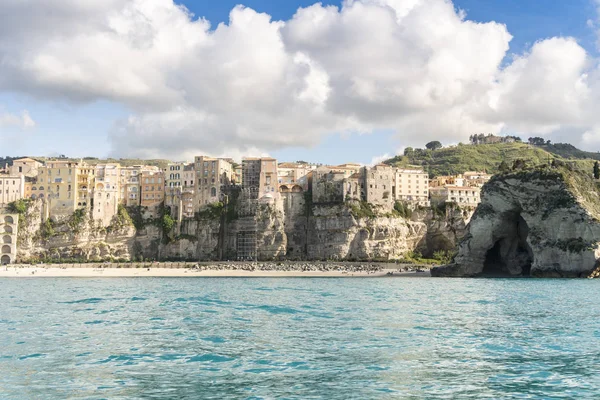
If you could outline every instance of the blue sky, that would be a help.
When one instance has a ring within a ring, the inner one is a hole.
[[[108,134],[116,120],[124,118],[135,112],[124,105],[108,101],[94,101],[86,104],[74,103],[49,97],[41,97],[4,89],[0,85],[0,117],[3,112],[18,113],[26,109],[37,124],[35,128],[26,130],[0,125],[0,155],[49,155],[66,154],[71,157],[84,156],[106,157],[110,150]],[[586,21],[597,19],[596,9],[592,0],[547,1],[533,0],[455,0],[453,5],[467,12],[467,19],[482,22],[494,21],[505,24],[513,37],[507,59],[513,54],[527,52],[536,41],[555,36],[573,36],[592,56],[597,56],[595,32]],[[274,151],[270,154],[282,160],[303,160],[327,163],[356,162],[369,163],[373,158],[388,154],[392,156],[403,147],[403,143],[394,139],[392,131],[376,131],[370,134],[341,134],[333,132],[325,137],[312,148],[294,146]],[[210,20],[213,30],[219,23],[228,21],[231,9],[240,2],[227,0],[188,0],[180,2],[197,16]],[[270,14],[274,19],[285,20],[291,18],[298,8],[311,5],[314,1],[248,0],[241,3],[258,11]],[[329,1],[322,4],[340,5],[340,1]]]

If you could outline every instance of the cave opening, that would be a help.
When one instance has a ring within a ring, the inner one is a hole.
[[[481,276],[507,277],[524,276],[530,276],[532,266],[534,258],[533,252],[527,241],[529,233],[529,227],[519,212],[514,214],[508,214],[504,224],[502,236],[495,242],[492,248],[487,251]]]

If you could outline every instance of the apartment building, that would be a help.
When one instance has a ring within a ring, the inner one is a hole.
[[[147,169],[143,169],[141,172],[140,187],[140,205],[144,207],[158,207],[164,200],[164,171],[158,170],[154,171]]]
[[[476,207],[481,201],[481,187],[458,186],[446,185],[446,186],[430,188],[431,204],[440,205],[444,203],[455,203],[460,206]]]
[[[273,199],[278,198],[279,189],[278,184],[278,168],[276,159],[268,157],[255,158],[253,157],[248,157],[242,159],[242,186],[249,194],[250,198],[260,199],[266,196]]]
[[[231,184],[233,169],[231,159],[215,158],[204,156],[196,156],[194,163],[196,176],[195,177],[194,210],[197,211],[209,204],[217,202],[222,200],[222,195],[225,188]]]
[[[119,164],[100,164],[95,167],[94,181],[92,218],[100,222],[103,227],[109,225],[113,217],[117,214],[120,201],[120,196],[121,168]]]
[[[9,203],[17,200],[25,198],[25,179],[24,175],[10,175],[0,174],[0,208],[5,206]]]
[[[37,198],[46,198],[45,215],[57,217],[61,217],[70,216],[76,209],[90,207],[93,193],[95,173],[95,168],[84,162],[76,162],[68,160],[50,160],[43,166],[39,168],[38,178],[36,183],[37,185],[32,186],[32,198],[35,194]]]
[[[424,206],[429,206],[429,177],[427,173],[422,170],[414,169],[395,169],[394,176],[394,189],[393,198],[397,201],[403,201]]]
[[[185,217],[188,218],[193,217],[194,213],[195,172],[195,165],[192,163],[181,163],[173,163],[168,165],[165,171],[165,205],[171,209],[171,215],[175,218],[179,220]]]

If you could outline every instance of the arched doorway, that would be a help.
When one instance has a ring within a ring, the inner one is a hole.
[[[298,185],[294,185],[292,188],[292,192],[295,193],[302,193],[303,191],[302,187]]]
[[[4,222],[8,224],[13,224],[14,222],[14,220],[12,216],[5,216],[4,218]]]
[[[11,236],[5,235],[4,237],[3,235],[3,239],[2,242],[6,244],[10,244],[12,243],[12,239]]]
[[[1,249],[1,251],[3,254],[7,254],[11,253],[11,247],[8,245],[3,245]]]
[[[279,190],[281,193],[285,193],[290,192],[289,188],[285,185],[281,185],[279,189]]]
[[[3,232],[9,233],[13,233],[13,230],[11,226],[7,225],[5,225],[3,230],[5,231]]]
[[[0,259],[0,264],[3,265],[10,264],[11,262],[10,256],[6,255],[3,255]]]

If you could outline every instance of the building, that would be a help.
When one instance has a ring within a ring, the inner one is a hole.
[[[14,201],[24,198],[25,194],[25,179],[24,175],[16,175],[18,176],[0,174],[0,208],[1,208]]]
[[[278,168],[276,159],[268,157],[256,158],[247,157],[242,159],[242,183],[243,189],[249,193],[250,198],[256,199],[260,199],[266,196],[275,199],[279,197],[278,176]]]
[[[76,162],[68,160],[50,160],[44,166],[40,167],[37,182],[37,186],[32,186],[32,198],[37,192],[37,198],[45,198],[45,215],[54,217],[69,216],[76,210],[80,208],[87,208],[91,206],[95,173],[95,168],[83,162]]]
[[[100,221],[101,226],[106,226],[110,224],[113,217],[117,214],[120,201],[120,187],[121,177],[120,164],[100,164],[96,166],[95,171],[93,197],[93,203],[92,218],[97,221]]]
[[[340,203],[345,202],[345,193],[344,184],[346,179],[353,175],[347,175],[347,171],[333,170],[327,166],[322,166],[313,171],[312,170],[310,183],[312,191],[312,202],[315,204]]]
[[[158,207],[164,200],[164,172],[159,170],[142,169],[140,181],[140,205],[144,207]]]
[[[194,213],[195,173],[195,165],[192,163],[175,163],[169,164],[165,172],[165,205],[171,209],[171,215],[175,218],[179,220],[193,217]]]
[[[491,179],[492,175],[482,172],[467,171],[462,175],[465,180],[466,186],[472,186],[481,187]]]
[[[431,203],[435,205],[440,205],[444,203],[454,203],[460,206],[467,207],[476,207],[481,201],[481,188],[477,187],[445,185],[447,186],[431,188],[430,193]]]
[[[140,185],[141,173],[144,168],[142,165],[134,165],[136,166],[121,167],[120,174],[120,194],[119,198],[121,203],[129,207],[141,206]]]
[[[233,167],[230,159],[215,158],[204,156],[197,156],[194,163],[195,173],[194,211],[198,211],[205,206],[222,200],[222,194],[231,183],[233,174]]]
[[[308,175],[317,168],[317,166],[305,163],[286,163],[288,162],[278,164],[278,176],[279,192],[298,192],[308,190]]]
[[[365,171],[365,187],[364,192],[366,196],[365,200],[369,203],[382,206],[386,208],[391,209],[394,205],[396,197],[394,191],[394,186],[396,174],[393,167],[385,164],[378,164]]]
[[[395,169],[394,174],[394,179],[393,198],[397,201],[401,201],[424,206],[429,206],[429,177],[427,173],[422,170],[416,169]]]
[[[4,265],[14,263],[17,257],[17,239],[19,216],[18,214],[0,214],[0,265]]]
[[[39,168],[43,166],[42,163],[30,158],[23,158],[19,159],[13,160],[13,164],[9,168],[9,174],[14,176],[23,175],[30,178],[35,178],[38,176]]]

